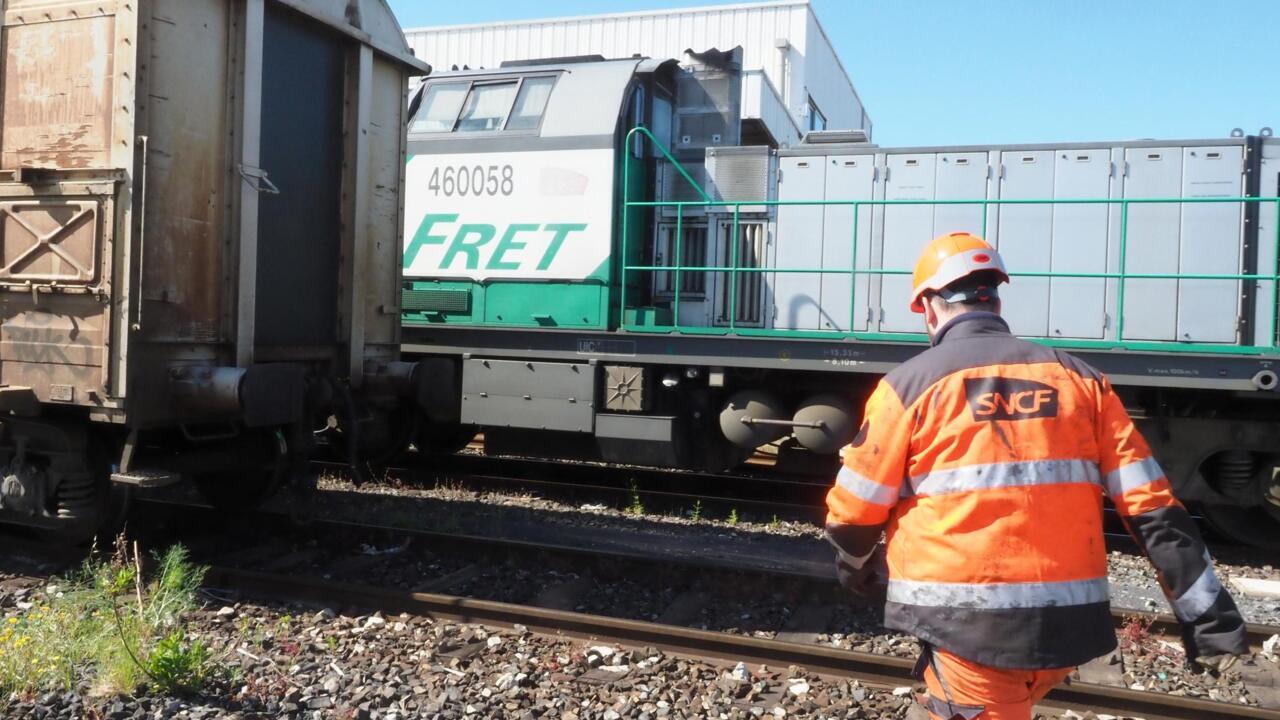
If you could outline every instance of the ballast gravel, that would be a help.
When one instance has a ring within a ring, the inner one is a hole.
[[[484,720],[489,718],[581,720],[656,720],[661,718],[766,719],[793,718],[879,720],[925,717],[912,699],[919,687],[873,688],[851,680],[828,681],[799,668],[738,664],[717,665],[670,656],[658,650],[534,635],[523,628],[495,629],[406,615],[390,616],[293,605],[272,605],[211,599],[204,609],[191,614],[192,634],[208,643],[224,673],[200,694],[170,697],[139,692],[130,696],[99,696],[84,682],[71,690],[8,698],[0,708],[6,718],[91,718],[95,720],[248,720],[252,718],[384,720]],[[14,597],[0,595],[0,607],[12,613]],[[1083,713],[1060,716],[1037,715],[1040,719],[1092,717]]]
[[[693,517],[691,511],[678,514],[639,514],[606,505],[573,505],[527,493],[509,493],[470,490],[445,482],[432,487],[411,486],[393,482],[366,484],[357,490],[350,482],[336,477],[322,478],[319,512],[366,512],[353,508],[348,496],[354,491],[369,497],[371,505],[366,509],[370,517],[397,518],[394,510],[379,504],[379,500],[408,499],[423,503],[414,517],[414,525],[430,528],[451,527],[466,529],[472,517],[499,518],[498,526],[515,524],[528,516],[549,527],[591,528],[705,542],[736,542],[811,558],[827,550],[822,529],[814,524],[794,521],[760,522],[744,519],[732,523],[723,518]],[[1113,607],[1137,610],[1169,612],[1169,607],[1160,590],[1153,567],[1145,557],[1135,552],[1112,551],[1108,556]],[[1224,584],[1234,577],[1280,580],[1280,569],[1249,550],[1230,550],[1214,562]],[[1231,588],[1247,622],[1280,626],[1280,599],[1251,596]],[[326,492],[334,502],[325,502]]]

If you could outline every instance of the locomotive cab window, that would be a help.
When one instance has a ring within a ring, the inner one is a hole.
[[[410,129],[411,133],[480,132],[509,131],[535,131],[539,129],[556,81],[556,76],[537,76],[520,79],[508,78],[475,82],[469,81],[440,81],[429,83],[409,107],[414,117]]]
[[[460,132],[485,132],[501,130],[504,126],[516,95],[517,81],[508,81],[473,85],[464,105],[456,129]]]
[[[431,83],[427,88],[410,131],[416,133],[439,132],[449,132],[453,130],[461,107],[469,86],[468,82]]]
[[[515,106],[506,125],[506,130],[534,130],[538,128],[548,103],[553,85],[555,81],[555,77],[531,77],[523,80],[515,101]]]

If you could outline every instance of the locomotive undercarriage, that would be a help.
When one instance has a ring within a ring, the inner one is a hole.
[[[637,362],[648,358],[593,357],[578,365],[592,373],[595,431],[566,432],[527,427],[467,423],[469,396],[499,389],[465,384],[466,361],[435,356],[432,363],[453,363],[449,383],[437,384],[430,407],[451,409],[451,415],[421,424],[419,448],[448,453],[483,429],[489,452],[601,459],[614,462],[722,472],[744,462],[758,446],[774,445],[781,464],[807,466],[826,473],[836,465],[836,451],[856,433],[862,408],[878,376],[871,373],[692,364]],[[1126,404],[1163,466],[1178,497],[1187,502],[1221,536],[1243,544],[1280,550],[1280,424],[1274,420],[1277,397],[1273,392],[1123,385],[1119,388]],[[534,382],[505,386],[515,405],[545,400],[546,387]],[[553,364],[526,351],[512,367],[544,368]],[[549,348],[538,356],[570,361]],[[783,353],[783,365],[792,364],[798,353]],[[501,402],[491,392],[484,402]]]

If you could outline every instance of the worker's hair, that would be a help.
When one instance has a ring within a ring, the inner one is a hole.
[[[973,299],[960,300],[950,303],[954,307],[968,311],[979,311],[996,312],[999,305],[999,300],[995,290],[1001,281],[999,274],[989,271],[976,273],[956,281],[946,286],[946,291],[953,293],[960,293],[975,294],[979,288],[987,288],[991,290],[990,299],[985,300]]]

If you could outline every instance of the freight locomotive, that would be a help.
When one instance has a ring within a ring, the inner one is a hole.
[[[756,446],[781,440],[787,454],[830,458],[857,430],[862,402],[878,377],[925,346],[918,319],[907,310],[910,264],[928,239],[950,230],[980,233],[999,248],[1015,277],[1004,295],[1006,314],[1016,334],[1070,350],[1109,374],[1153,445],[1180,497],[1195,503],[1218,530],[1245,543],[1280,548],[1280,349],[1277,342],[1280,143],[1269,131],[1216,139],[915,148],[879,148],[858,132],[811,132],[798,146],[782,147],[742,121],[739,55],[715,50],[677,60],[570,58],[433,74],[411,100],[402,310],[405,359],[433,364],[417,446],[447,452],[483,428],[487,447],[536,454],[574,454],[621,462],[722,470],[741,462]]]
[[[421,369],[399,360],[400,239],[408,78],[430,70],[409,52],[397,22],[383,0],[3,0],[0,46],[0,420],[0,523],[33,527],[52,539],[71,540],[90,536],[109,519],[129,489],[192,479],[213,502],[233,506],[261,497],[307,459],[326,420],[337,417],[336,440],[352,456],[396,442],[390,418],[413,404]]]

